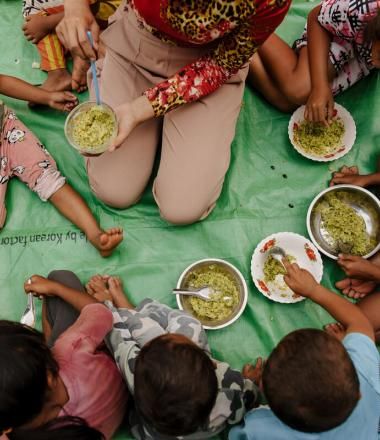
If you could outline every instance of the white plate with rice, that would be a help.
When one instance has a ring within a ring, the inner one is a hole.
[[[305,105],[299,107],[293,114],[289,121],[288,130],[289,138],[291,143],[298,153],[307,158],[315,161],[324,162],[332,161],[340,158],[347,154],[353,146],[356,138],[356,126],[354,120],[349,112],[341,105],[334,103],[334,113],[331,125],[327,128],[320,124],[312,124],[304,119]]]
[[[271,300],[282,303],[296,303],[304,300],[305,298],[294,293],[286,284],[283,278],[283,274],[279,273],[274,269],[269,271],[268,277],[268,252],[272,247],[277,246],[281,247],[285,252],[290,261],[297,263],[300,267],[310,271],[313,275],[317,282],[321,281],[323,274],[323,263],[319,252],[312,242],[306,238],[298,234],[290,232],[280,232],[271,235],[262,240],[257,246],[253,254],[251,262],[251,274],[255,285],[262,294]],[[276,263],[283,269],[281,263]]]

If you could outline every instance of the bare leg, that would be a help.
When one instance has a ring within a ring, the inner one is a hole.
[[[73,61],[72,84],[72,89],[75,90],[79,93],[83,92],[83,91],[87,90],[87,72],[90,66],[88,62],[76,56]]]
[[[99,250],[100,254],[104,257],[111,255],[113,251],[123,239],[123,232],[121,228],[114,228],[104,231],[101,229],[96,220],[83,199],[70,185],[66,184],[52,195],[49,201],[68,219],[84,232],[91,243]]]
[[[300,105],[305,103],[310,93],[311,83],[307,47],[303,47],[298,54],[286,43],[282,39],[273,33],[260,48],[258,52],[263,65],[268,74],[268,77],[273,79],[273,81],[287,101],[295,105]],[[329,62],[329,79],[332,80],[335,74],[333,66]],[[259,67],[253,63],[250,70],[253,71],[253,75],[259,75]],[[270,100],[270,95],[267,99]]]
[[[376,341],[380,341],[380,292],[376,292],[372,294],[367,296],[360,301],[357,305],[367,317],[371,323],[374,329],[375,333]]]
[[[44,299],[43,298],[42,311],[42,328],[46,343],[50,339],[52,332],[52,328],[47,318],[46,304],[46,300]]]
[[[250,68],[248,76],[248,81],[256,90],[260,92],[268,102],[283,112],[291,112],[296,106],[290,102],[288,100],[270,76],[268,71],[265,68],[258,52],[251,58]]]

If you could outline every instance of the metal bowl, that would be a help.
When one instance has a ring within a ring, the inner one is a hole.
[[[111,143],[117,135],[118,131],[118,126],[117,119],[116,115],[114,111],[111,107],[104,103],[100,104],[103,111],[111,115],[113,119],[114,125],[114,129],[111,137],[107,139],[104,143],[94,147],[88,147],[82,146],[77,144],[73,138],[72,131],[75,123],[75,119],[82,113],[89,110],[91,107],[98,106],[97,102],[91,101],[86,101],[73,109],[69,114],[66,119],[64,129],[65,135],[67,139],[71,146],[82,154],[91,155],[98,155],[104,153],[109,147]]]
[[[333,259],[337,259],[339,254],[342,252],[335,241],[323,226],[320,212],[315,209],[318,203],[324,198],[326,194],[333,192],[347,192],[352,194],[352,199],[348,203],[364,220],[368,234],[377,238],[377,244],[369,253],[362,256],[367,259],[380,250],[380,202],[372,193],[365,189],[354,185],[336,185],[325,190],[318,194],[310,204],[307,215],[307,227],[310,238],[318,249],[327,256]]]
[[[181,275],[177,283],[177,288],[182,288],[187,287],[187,281],[191,272],[214,265],[218,266],[224,271],[232,275],[239,289],[239,303],[228,317],[218,321],[199,318],[194,312],[189,301],[189,297],[177,295],[177,302],[179,309],[186,311],[195,317],[201,322],[205,329],[214,330],[223,328],[229,326],[239,318],[243,312],[246,306],[248,297],[248,291],[246,282],[242,274],[236,267],[224,260],[212,258],[197,261],[186,268]]]

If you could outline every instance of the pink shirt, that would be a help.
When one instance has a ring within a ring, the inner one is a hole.
[[[81,417],[87,421],[89,425],[101,431],[107,439],[110,439],[121,423],[126,410],[127,392],[126,387],[119,371],[113,359],[103,351],[97,351],[105,336],[112,330],[113,324],[112,314],[103,304],[90,304],[83,308],[78,320],[65,332],[57,339],[52,351],[60,367],[59,374],[68,390],[69,400],[59,415],[61,416],[68,415]]]

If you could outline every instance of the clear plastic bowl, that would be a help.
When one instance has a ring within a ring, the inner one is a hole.
[[[109,147],[117,135],[118,131],[118,125],[116,115],[114,111],[111,107],[104,103],[100,104],[100,106],[104,111],[112,116],[114,124],[114,129],[112,134],[104,143],[94,147],[86,147],[78,144],[74,141],[72,133],[76,118],[82,113],[87,111],[91,108],[99,105],[93,101],[88,101],[79,105],[72,110],[69,114],[66,119],[64,130],[66,137],[71,146],[82,154],[91,155],[98,155],[104,153]]]

